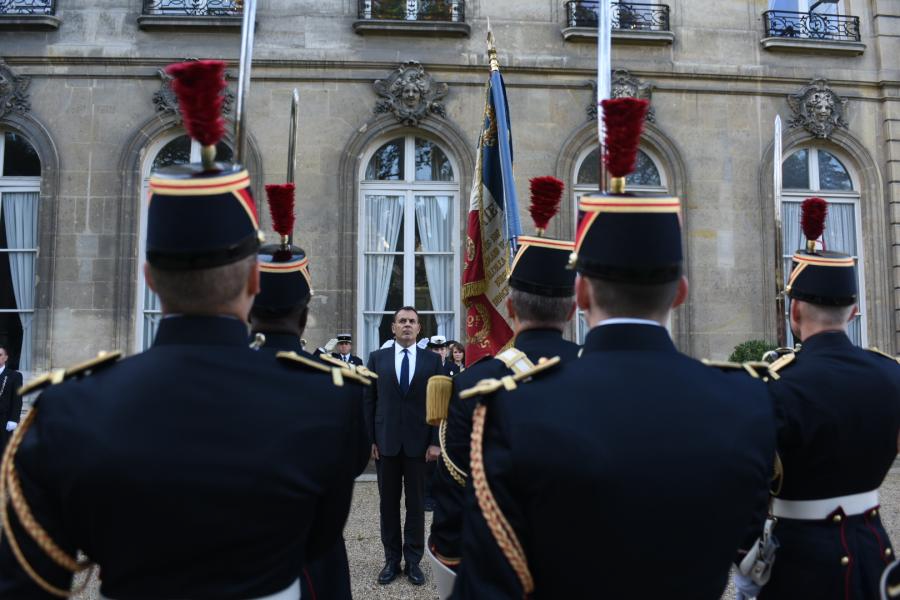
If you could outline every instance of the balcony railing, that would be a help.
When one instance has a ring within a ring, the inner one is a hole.
[[[427,21],[465,23],[465,0],[358,0],[359,20],[422,21]]]
[[[766,37],[773,38],[793,38],[819,40],[860,42],[860,36],[859,17],[816,13],[808,13],[785,11],[767,11],[763,13]]]
[[[617,30],[642,31],[670,31],[670,10],[668,5],[624,2],[614,2],[611,7],[612,29]],[[568,27],[598,28],[598,2],[594,0],[573,0],[566,3],[566,11]]]
[[[54,15],[56,6],[55,0],[0,0],[0,16],[11,15]]]
[[[203,16],[226,17],[242,16],[242,0],[143,0],[143,15],[185,16]]]

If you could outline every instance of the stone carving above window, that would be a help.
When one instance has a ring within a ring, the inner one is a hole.
[[[31,108],[27,91],[30,84],[30,78],[25,76],[16,76],[2,59],[0,59],[0,119],[12,112],[16,112],[22,114],[29,112]]]
[[[402,124],[409,126],[417,126],[419,122],[432,114],[445,116],[445,108],[442,101],[450,89],[446,83],[436,83],[418,61],[407,61],[394,70],[387,79],[377,80],[372,84],[379,97],[374,108],[375,114],[388,113],[393,114]]]
[[[160,68],[157,72],[161,80],[160,89],[154,93],[152,99],[156,112],[160,114],[174,114],[180,123],[181,117],[177,99],[171,84],[173,78]],[[230,89],[226,88],[224,92],[224,100],[222,106],[222,113],[226,115],[230,114],[235,98],[235,94]],[[189,58],[184,61],[194,61],[199,59],[193,58]],[[225,80],[229,79],[229,74],[226,70],[225,75]]]
[[[849,128],[845,118],[848,100],[840,96],[828,86],[828,80],[819,78],[814,80],[798,93],[789,95],[787,99],[794,116],[789,122],[791,128],[802,127],[818,138],[828,138],[836,128]]]
[[[652,84],[645,82],[634,76],[626,69],[617,69],[612,72],[611,85],[611,98],[617,98],[630,97],[652,101]],[[592,80],[588,82],[592,90],[594,99],[587,107],[588,121],[597,120],[598,110],[596,102],[597,80]],[[654,108],[650,106],[645,120],[654,124],[656,121]]]

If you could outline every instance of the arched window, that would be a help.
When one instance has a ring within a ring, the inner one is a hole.
[[[859,293],[859,315],[851,322],[848,334],[856,345],[866,344],[866,325],[864,264],[861,256],[860,197],[851,172],[840,158],[830,151],[819,147],[805,147],[791,153],[782,163],[782,189],[783,253],[785,282],[790,275],[791,257],[796,250],[806,245],[800,226],[800,207],[804,199],[811,196],[821,197],[828,201],[828,213],[824,238],[824,245],[827,250],[845,253],[857,258],[857,270]],[[790,326],[787,332],[790,339]]]
[[[668,194],[668,185],[664,170],[650,152],[638,149],[635,171],[626,177],[626,190],[631,192]],[[579,214],[577,209],[579,198],[584,195],[597,192],[599,180],[599,147],[595,146],[583,151],[576,163],[573,191],[574,214]],[[578,343],[582,344],[589,328],[582,311],[577,310],[576,335]]]
[[[41,176],[41,165],[37,152],[28,140],[20,134],[0,129],[0,228],[0,344],[8,349],[11,367],[27,372],[31,370],[35,286],[36,282],[35,273],[37,250],[37,226]]]
[[[378,142],[364,157],[360,175],[358,257],[359,296],[358,331],[362,331],[360,348],[366,355],[391,337],[392,312],[405,305],[414,306],[419,312],[423,335],[441,335],[455,339],[459,326],[455,317],[459,310],[459,192],[458,171],[453,160],[437,142],[418,135],[408,135]]]
[[[152,344],[161,315],[161,309],[157,295],[146,284],[143,274],[143,265],[146,247],[146,232],[147,202],[149,198],[149,178],[153,171],[166,167],[200,161],[200,144],[183,134],[173,133],[162,138],[148,148],[142,171],[141,210],[139,237],[138,274],[137,298],[136,347],[140,351],[149,348]],[[232,150],[224,141],[217,144],[217,161],[227,162],[232,160]]]

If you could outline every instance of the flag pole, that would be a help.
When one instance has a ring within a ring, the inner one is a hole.
[[[286,177],[287,183],[295,184],[296,141],[297,139],[297,127],[300,99],[298,88],[293,88],[289,126],[288,155]],[[288,238],[288,245],[292,244],[293,231]]]
[[[249,90],[252,61],[255,20],[256,14],[256,0],[244,0],[242,8],[243,17],[242,21],[240,59],[234,128],[234,139],[235,147],[234,152],[237,163],[244,164],[246,133],[246,102]]]
[[[606,190],[606,169],[604,157],[606,151],[605,144],[605,129],[602,102],[611,97],[611,23],[610,0],[599,0],[598,5],[597,86],[597,109],[599,149],[598,153],[599,167],[599,191],[603,194]]]
[[[776,337],[778,346],[783,347],[787,345],[787,336],[785,320],[785,292],[783,250],[782,195],[782,162],[783,158],[782,137],[782,124],[780,115],[776,115],[774,126],[773,181],[774,214],[775,276]]]

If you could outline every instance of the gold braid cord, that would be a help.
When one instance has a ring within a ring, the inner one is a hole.
[[[514,530],[502,512],[487,482],[482,453],[486,406],[480,403],[473,415],[473,427],[470,451],[472,481],[478,503],[487,524],[498,545],[517,576],[527,597],[534,591],[534,581],[529,569],[524,551]]]
[[[12,529],[8,506],[10,502],[22,527],[43,552],[61,567],[75,574],[93,567],[93,563],[77,561],[58,546],[34,517],[23,494],[19,477],[15,470],[14,459],[25,434],[33,422],[37,412],[37,408],[32,408],[15,431],[8,444],[0,464],[0,519],[14,555],[25,573],[41,588],[52,595],[67,598],[73,593],[80,593],[90,580],[90,576],[74,591],[56,587],[37,573],[25,556]]]
[[[441,451],[441,456],[445,466],[449,473],[456,483],[465,488],[465,481],[468,475],[455,464],[449,456],[446,447],[446,441],[447,419],[441,421],[439,429],[439,439]]]

